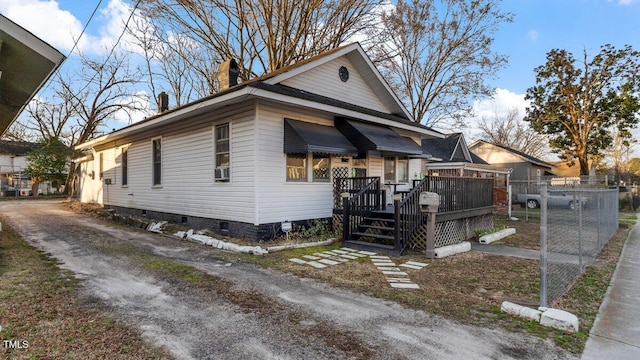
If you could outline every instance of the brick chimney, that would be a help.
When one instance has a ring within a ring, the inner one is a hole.
[[[169,99],[168,94],[166,94],[163,90],[158,96],[158,112],[161,113],[167,111],[169,108]]]
[[[234,59],[230,59],[220,64],[218,71],[217,77],[219,85],[219,91],[223,91],[229,88],[238,84],[238,80],[239,70],[237,63]]]

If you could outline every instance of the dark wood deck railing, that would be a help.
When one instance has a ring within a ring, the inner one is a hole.
[[[437,213],[466,210],[477,208],[485,207],[493,205],[493,179],[488,179],[473,177],[455,177],[429,176],[421,180],[414,180],[413,185],[414,189],[420,186],[420,192],[424,191],[435,192],[440,196],[440,205]]]
[[[420,209],[419,201],[420,193],[425,191],[438,193],[440,200],[440,204],[438,208],[438,214],[460,212],[493,206],[493,179],[457,177],[430,176],[413,182],[413,188],[400,199],[394,201],[394,248],[396,253],[401,254],[405,251],[410,239],[419,228],[425,224],[427,217]],[[343,214],[343,239],[347,240],[351,238],[351,234],[358,231],[358,227],[372,212],[384,209],[385,200],[385,194],[378,177],[368,177],[364,178],[334,178],[334,212]]]
[[[380,177],[354,177],[346,178],[342,177],[333,179],[333,196],[334,210],[343,210],[343,203],[342,194],[347,193],[354,195],[375,181],[377,184],[375,189],[370,189],[370,191],[366,194],[373,197],[378,196],[376,199],[369,199],[373,205],[374,201],[378,205],[383,206],[384,202],[382,196],[383,194],[380,185]],[[377,190],[376,195],[371,191]]]
[[[396,252],[403,253],[407,246],[411,237],[419,227],[425,224],[427,218],[420,208],[419,201],[420,193],[425,191],[438,193],[440,200],[440,204],[438,208],[438,213],[442,213],[475,209],[493,205],[493,179],[488,179],[465,177],[452,177],[428,176],[421,180],[414,180],[413,189],[400,200],[394,201],[395,213],[395,242]]]
[[[350,195],[342,197],[343,205],[343,239],[346,240],[350,239],[352,234],[357,231],[358,227],[366,217],[370,215],[373,211],[380,210],[383,202],[379,177],[367,178],[371,181],[351,196],[349,192],[342,193]]]

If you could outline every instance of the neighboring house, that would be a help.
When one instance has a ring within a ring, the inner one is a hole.
[[[495,179],[495,187],[507,187],[507,180],[510,170],[489,164],[472,152],[470,150],[462,133],[454,133],[440,139],[423,139],[422,146],[425,152],[427,151],[432,155],[432,159],[423,159],[423,166],[427,175],[472,177],[491,178]]]
[[[30,178],[24,173],[27,163],[25,155],[36,147],[36,143],[12,141],[0,141],[0,196],[18,196],[16,192],[20,189],[30,189],[31,185]]]
[[[26,155],[31,151],[38,147],[37,143],[17,141],[0,141],[0,196],[29,196],[32,192],[32,182],[30,177],[25,171],[28,165]],[[38,184],[38,194],[49,194],[58,190],[52,187],[51,181],[45,181]]]
[[[463,134],[459,133],[449,134],[445,139],[426,139],[422,141],[423,149],[431,154],[434,158],[423,160],[425,170],[427,175],[436,176],[448,176],[467,177],[488,178],[493,179],[493,205],[506,205],[508,202],[508,189],[511,169],[491,165],[470,151]]]
[[[334,180],[345,177],[378,178],[390,197],[393,192],[411,189],[414,174],[423,173],[422,158],[431,156],[424,153],[421,144],[424,139],[444,138],[443,134],[415,122],[358,43],[342,47],[246,82],[236,84],[237,65],[232,61],[220,67],[229,69],[219,76],[221,88],[219,93],[162,113],[77,146],[88,154],[75,162],[80,164],[79,198],[82,202],[104,204],[121,211],[179,222],[194,227],[205,227],[230,236],[257,240],[273,237],[284,221],[307,223],[319,219],[331,220],[336,200]],[[166,107],[166,97],[161,96],[161,108]]]
[[[55,49],[26,30],[0,14],[0,135],[3,135],[6,130],[17,117],[35,94],[64,60],[64,56]]]
[[[469,147],[470,151],[489,164],[496,167],[507,169],[511,169],[510,180],[535,180],[545,176],[553,176],[553,165],[547,162],[506,146],[496,145],[482,140],[478,140]]]

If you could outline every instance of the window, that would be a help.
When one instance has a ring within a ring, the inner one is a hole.
[[[224,123],[226,124],[219,125],[215,127],[215,139],[216,167],[230,167],[230,158],[229,135],[229,123]]]
[[[286,164],[287,168],[287,173],[286,177],[287,181],[307,181],[307,154],[287,154]]]
[[[408,158],[399,158],[398,161],[397,171],[398,175],[398,182],[408,182],[409,180],[409,163]]]
[[[404,157],[384,157],[384,181],[387,182],[405,182],[405,183],[409,181],[409,162],[408,158]]]
[[[99,155],[99,179],[102,180],[103,180],[104,164],[104,154],[101,152]]]
[[[396,181],[395,162],[395,157],[385,157],[384,160],[384,178],[385,182],[394,182]]]
[[[122,184],[123,186],[128,185],[128,151],[127,147],[122,149],[121,158],[121,162],[122,180]]]
[[[161,138],[152,140],[152,150],[153,172],[152,176],[153,178],[153,185],[161,185],[161,169],[162,171],[161,162]]]
[[[325,155],[313,154],[313,181],[326,182],[330,181],[330,156]]]

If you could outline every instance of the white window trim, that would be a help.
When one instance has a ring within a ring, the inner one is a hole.
[[[163,187],[163,159],[164,147],[162,135],[151,139],[151,183],[152,189],[158,189]],[[155,170],[155,166],[154,149],[153,144],[155,140],[160,140],[160,184],[154,184],[155,180],[154,178]]]
[[[129,167],[130,169],[129,162],[129,145],[125,145],[127,146],[122,146],[120,149],[120,155],[121,153],[120,160],[121,158],[120,164],[121,188],[128,188],[129,184],[128,185],[130,176],[128,175],[130,174]],[[123,164],[123,155],[126,151],[127,155],[127,183],[125,184],[123,180],[124,180],[123,169],[124,169]]]
[[[232,120],[219,123],[213,125],[212,130],[213,156],[213,171],[212,176],[214,184],[227,184],[231,183],[232,176],[232,172],[231,170],[232,166],[231,155],[232,151],[231,147],[232,143]],[[215,173],[216,169],[225,167],[218,166],[217,161],[217,145],[216,132],[217,126],[228,125],[228,139],[229,149],[228,153],[229,157],[229,164],[228,168],[229,176],[227,180],[215,180]]]

